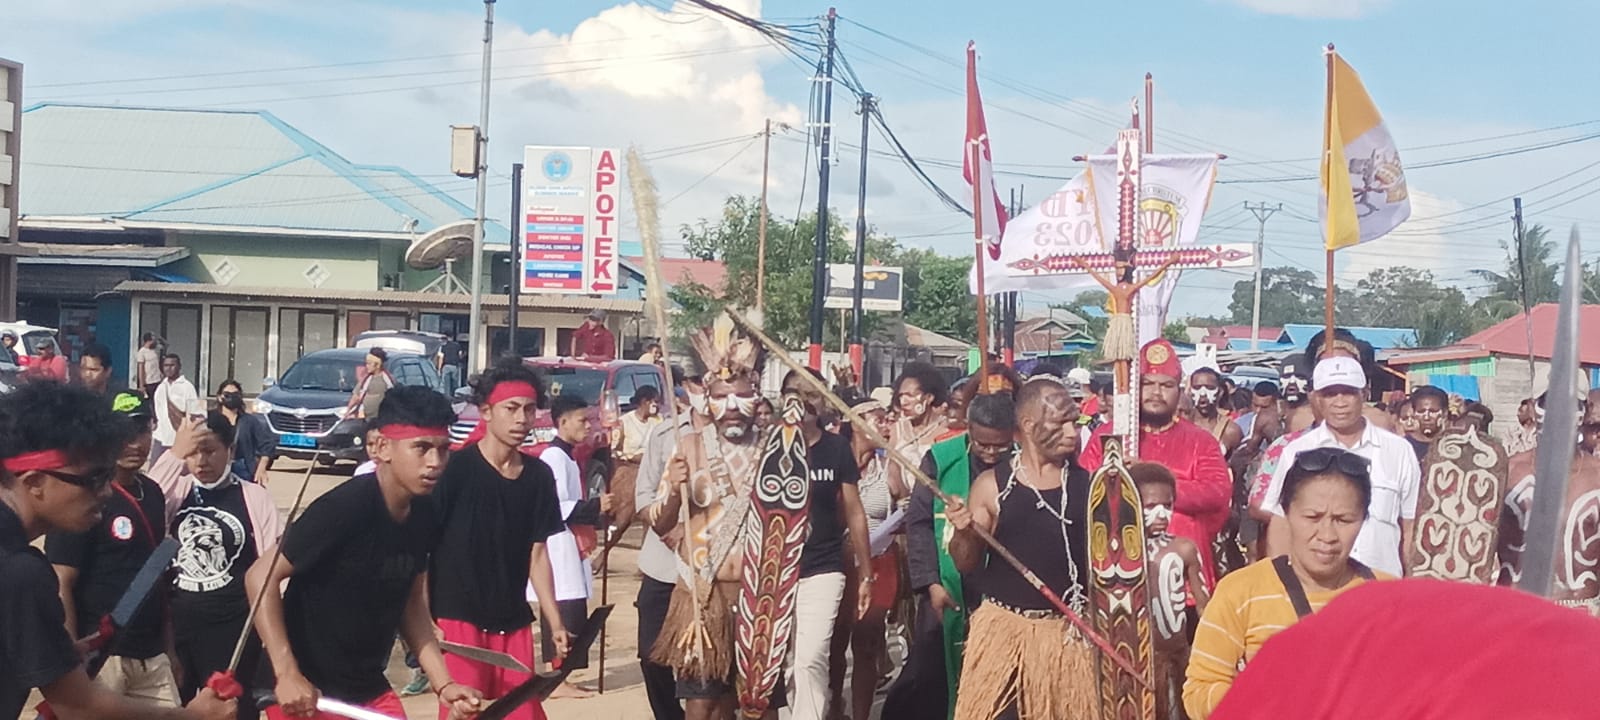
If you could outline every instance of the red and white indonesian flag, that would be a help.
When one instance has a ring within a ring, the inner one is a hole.
[[[1327,52],[1329,71],[1321,179],[1320,209],[1326,250],[1332,251],[1377,239],[1391,231],[1409,218],[1411,210],[1407,183],[1396,145],[1358,75],[1330,46]]]
[[[1073,254],[1111,253],[1117,237],[1118,195],[1115,154],[1087,157],[1087,168],[1041,202],[1021,213],[1008,224],[1002,240],[1000,259],[985,264],[986,292],[1022,290],[1067,292],[1102,289],[1094,279],[1072,265],[1053,263],[1051,259]],[[1178,247],[1196,244],[1216,176],[1218,163],[1217,155],[1173,155],[1147,154],[1142,156],[1142,186],[1138,209],[1137,245],[1142,248]],[[1172,269],[1162,281],[1139,293],[1139,335],[1142,342],[1158,337],[1180,272]]]
[[[967,51],[967,111],[966,134],[963,150],[963,175],[969,187],[977,186],[977,200],[975,232],[982,232],[988,254],[987,263],[1000,258],[1002,237],[1008,219],[1005,208],[994,189],[992,158],[990,143],[977,80],[975,43],[970,42]],[[977,161],[974,167],[973,148],[977,148]],[[992,288],[985,288],[988,293],[997,292]]]

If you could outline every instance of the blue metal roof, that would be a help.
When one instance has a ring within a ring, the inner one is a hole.
[[[1263,340],[1259,345],[1259,352],[1277,352],[1294,350],[1302,346],[1289,342]],[[1234,338],[1229,340],[1226,350],[1235,351],[1252,351],[1252,341],[1248,338]]]
[[[1386,328],[1354,327],[1341,325],[1340,328],[1350,331],[1357,339],[1366,342],[1379,351],[1387,349],[1417,347],[1417,330],[1410,328]],[[1314,335],[1323,330],[1323,326],[1316,324],[1286,324],[1283,328],[1284,337],[1279,340],[1286,340],[1294,347],[1303,348]]]
[[[394,235],[418,234],[473,215],[473,210],[438,187],[398,167],[354,164],[266,111],[203,110],[45,103],[25,109],[22,157],[21,209],[24,217],[62,217],[133,221],[171,227],[190,225],[237,226],[243,231],[267,228]],[[487,238],[505,238],[508,231],[496,222],[484,230]]]

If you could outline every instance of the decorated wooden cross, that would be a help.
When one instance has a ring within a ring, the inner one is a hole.
[[[1155,247],[1164,237],[1177,238],[1180,228],[1159,224],[1173,222],[1166,214],[1142,212],[1143,160],[1139,128],[1121,130],[1116,143],[1116,181],[1118,189],[1117,237],[1110,253],[1043,253],[1011,263],[1014,270],[1040,274],[1062,274],[1089,273],[1108,293],[1109,324],[1102,346],[1102,357],[1113,362],[1115,379],[1112,417],[1114,432],[1123,439],[1123,453],[1130,461],[1138,456],[1138,422],[1134,397],[1138,384],[1136,359],[1139,345],[1136,317],[1138,292],[1161,281],[1166,270],[1249,267],[1257,260],[1252,244],[1197,245],[1177,247]]]

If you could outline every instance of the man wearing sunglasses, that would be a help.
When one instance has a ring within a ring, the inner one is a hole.
[[[20,717],[31,690],[37,687],[56,714],[61,718],[192,719],[222,720],[234,717],[235,702],[221,700],[207,689],[186,708],[163,707],[125,698],[91,681],[67,631],[57,578],[44,554],[29,544],[49,532],[90,532],[101,520],[110,494],[114,463],[128,433],[125,420],[114,417],[105,400],[81,389],[44,382],[22,386],[0,398],[0,542],[0,718]]]
[[[1371,491],[1367,519],[1355,541],[1352,557],[1369,567],[1398,576],[1402,575],[1402,548],[1406,547],[1413,531],[1421,477],[1416,455],[1406,438],[1378,427],[1364,418],[1366,378],[1358,359],[1336,355],[1319,361],[1313,373],[1312,405],[1322,423],[1288,444],[1259,508],[1273,516],[1267,529],[1268,556],[1283,554],[1288,536],[1279,499],[1285,476],[1299,454],[1315,448],[1344,448],[1364,458],[1370,463]]]
[[[911,640],[913,650],[885,699],[883,717],[927,718],[946,717],[953,706],[953,692],[962,660],[960,651],[965,639],[968,602],[976,600],[948,553],[948,543],[954,532],[945,519],[944,508],[929,489],[918,483],[912,490],[905,520],[909,579],[918,596],[918,610]],[[1009,460],[1014,444],[1016,411],[1010,395],[982,394],[973,399],[967,413],[966,433],[936,443],[921,460],[921,471],[939,482],[944,492],[965,499],[974,478]]]

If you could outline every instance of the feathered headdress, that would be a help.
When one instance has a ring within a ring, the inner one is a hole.
[[[719,314],[711,327],[698,330],[690,335],[689,340],[704,368],[706,381],[746,379],[756,382],[764,357],[764,349],[760,343],[740,332],[731,318],[724,314]],[[757,328],[762,325],[760,315],[753,311],[746,315]]]

